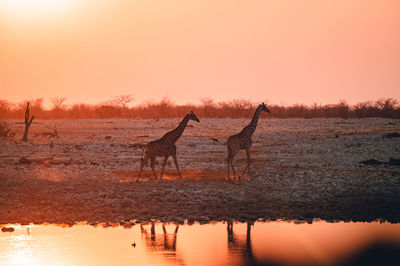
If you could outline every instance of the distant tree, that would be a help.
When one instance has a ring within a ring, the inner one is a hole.
[[[312,107],[311,105],[311,110],[310,110],[312,114],[313,117],[317,117],[321,116],[321,104],[318,105],[317,103],[313,103]]]
[[[53,110],[58,111],[64,109],[64,103],[66,100],[66,98],[56,97],[52,97],[54,98],[50,98],[51,103],[52,101],[53,106]]]
[[[120,95],[115,97],[114,101],[116,104],[124,109],[127,109],[130,102],[131,103],[133,101],[133,97],[130,95]]]
[[[271,113],[267,115],[277,118],[282,118],[286,117],[286,108],[284,106],[280,105],[281,106],[275,105],[268,105],[268,109],[272,112]]]
[[[366,102],[357,103],[353,108],[355,114],[357,118],[370,117],[376,116],[377,114],[376,107],[374,107],[372,102],[368,101]]]
[[[155,109],[158,114],[158,117],[170,117],[174,116],[174,110],[176,106],[174,102],[167,96],[164,96],[159,103],[156,104]]]
[[[346,101],[344,100],[342,100],[335,106],[337,110],[337,114],[336,117],[338,117],[345,118],[345,119],[349,118],[350,114],[350,108]]]
[[[21,102],[16,104],[14,110],[13,109],[14,113],[14,116],[17,116],[14,118],[18,118],[25,115],[26,111],[26,107],[29,101],[27,100],[25,100]]]
[[[118,108],[114,106],[106,105],[102,105],[95,108],[95,110],[96,116],[99,118],[116,118],[121,117],[121,109]]]
[[[0,118],[8,118],[12,109],[12,104],[5,100],[0,100]]]
[[[394,117],[395,110],[398,104],[398,102],[396,99],[388,98],[380,98],[382,99],[378,99],[375,103],[375,107],[379,110],[380,116],[385,117]]]
[[[202,106],[203,115],[207,117],[213,117],[211,116],[215,115],[216,107],[214,100],[211,98],[204,98],[200,99]]]
[[[30,103],[31,112],[36,113],[34,114],[38,117],[40,117],[40,114],[44,111],[43,104],[43,98],[38,98],[34,100],[29,101],[31,102]]]
[[[79,104],[76,104],[72,105],[69,109],[69,116],[74,119],[91,118],[96,118],[95,106],[94,108],[93,106],[86,104],[81,104],[83,103]]]
[[[250,100],[240,99],[234,99],[230,104],[232,107],[233,117],[240,117],[252,115],[251,113],[252,113],[254,105],[253,104]]]
[[[306,118],[310,118],[308,114],[308,107],[302,104],[293,104],[295,105],[288,106],[286,109],[286,117],[293,117]]]
[[[380,99],[379,99],[375,102],[376,106],[380,108],[380,109],[387,110],[394,110],[397,105],[398,105],[398,101],[396,99],[388,98],[382,98]]]
[[[164,96],[159,103],[159,105],[165,108],[173,107],[175,105],[173,101],[167,96]]]

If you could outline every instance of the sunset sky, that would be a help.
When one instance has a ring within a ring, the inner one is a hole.
[[[313,0],[248,1],[216,0],[130,0],[0,0],[0,98],[14,102],[41,97],[47,99],[57,96],[67,98],[67,103],[97,103],[109,100],[118,95],[131,94],[135,100],[134,104],[147,100],[159,100],[166,95],[177,103],[199,103],[200,98],[211,97],[218,101],[241,98],[278,104],[311,103],[336,103],[340,100],[346,100],[349,104],[386,97],[400,99],[400,0],[362,0],[358,1],[344,0],[327,1]]]

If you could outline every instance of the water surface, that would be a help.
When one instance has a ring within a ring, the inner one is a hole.
[[[208,224],[178,225],[174,224],[150,223],[142,225],[126,226],[100,224],[96,227],[84,224],[80,224],[69,227],[65,225],[30,225],[26,226],[14,225],[15,231],[11,233],[0,233],[0,265],[258,265],[291,265],[295,264],[312,265],[329,265],[361,260],[373,255],[380,259],[399,259],[400,243],[400,224],[381,223],[343,222],[332,223],[318,221],[311,224],[303,223],[277,221],[273,222],[240,223],[218,222]]]

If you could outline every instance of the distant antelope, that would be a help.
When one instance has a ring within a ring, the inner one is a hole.
[[[183,180],[178,164],[176,154],[176,147],[175,142],[180,138],[184,131],[186,127],[189,120],[193,120],[197,122],[201,122],[200,121],[193,112],[191,112],[185,116],[176,129],[166,133],[162,138],[154,141],[149,142],[143,149],[144,155],[141,162],[140,169],[138,177],[136,181],[138,182],[141,176],[142,169],[149,159],[151,160],[151,167],[156,181],[157,177],[154,167],[156,157],[164,157],[164,159],[160,175],[160,180],[162,180],[163,175],[165,166],[167,162],[169,156],[172,156],[177,170],[182,182]]]
[[[255,112],[253,117],[249,125],[243,128],[241,132],[235,135],[230,136],[227,141],[228,156],[227,161],[227,175],[229,182],[230,180],[229,166],[233,167],[232,168],[234,181],[236,179],[236,175],[235,170],[233,164],[233,160],[235,156],[239,151],[244,149],[246,151],[247,159],[247,165],[240,176],[238,176],[239,180],[244,174],[247,169],[251,180],[250,165],[251,161],[250,160],[250,149],[252,145],[252,136],[256,129],[259,117],[259,116],[262,111],[270,113],[270,112],[266,105],[263,103],[258,106]]]

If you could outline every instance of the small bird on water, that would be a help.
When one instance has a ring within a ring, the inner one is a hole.
[[[136,247],[136,243],[135,242],[131,245],[135,248]]]

